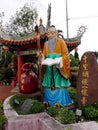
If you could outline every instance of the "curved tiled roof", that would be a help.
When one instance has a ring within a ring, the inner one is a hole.
[[[0,43],[3,43],[1,44],[12,48],[13,49],[17,50],[18,48],[18,47],[27,45],[31,45],[35,47],[36,49],[37,45],[37,36],[40,35],[40,39],[41,47],[43,47],[45,40],[46,42],[47,37],[45,29],[43,25],[40,25],[42,28],[43,29],[38,31],[40,32],[36,32],[34,31],[26,36],[22,37],[12,37],[8,36],[4,33],[2,33],[3,38],[2,36],[0,39]],[[81,44],[81,38],[83,35],[85,31],[85,26],[81,26],[83,27],[80,27],[76,37],[65,39],[62,37],[64,40],[68,48],[69,52],[76,48],[77,46]]]
[[[11,39],[1,38],[0,41],[2,44],[3,45],[14,48],[15,49],[16,49],[21,46],[28,45],[32,44],[33,45],[37,43],[37,35],[36,34],[31,37],[24,39],[18,39],[20,40],[14,39],[15,40]],[[80,39],[76,40],[72,39],[74,40],[65,40],[65,42],[67,46],[69,51],[71,51],[77,47],[77,46],[81,44],[81,40]],[[46,33],[42,34],[40,36],[40,41],[44,41],[42,42],[41,43],[43,44],[47,38]]]

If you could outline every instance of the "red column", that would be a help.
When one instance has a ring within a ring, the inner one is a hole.
[[[23,64],[23,62],[22,58],[19,54],[20,54],[20,50],[18,50],[18,72],[17,71],[18,75],[17,73],[18,77],[18,84],[20,84],[21,71],[21,68]]]

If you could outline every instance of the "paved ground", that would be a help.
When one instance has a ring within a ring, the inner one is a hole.
[[[12,87],[10,86],[5,86],[0,84],[0,101],[3,101],[8,97],[12,95],[11,93]]]

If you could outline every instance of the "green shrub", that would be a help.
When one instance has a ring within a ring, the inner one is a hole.
[[[13,76],[13,72],[11,68],[9,67],[3,67],[2,70],[2,72],[0,76],[0,82],[1,80],[4,84],[8,84],[6,83],[11,84],[11,81]]]
[[[16,110],[17,113],[20,114],[21,114],[21,110],[20,109],[22,105],[25,101],[25,100],[29,98],[30,99],[31,97],[32,101],[32,105],[29,111],[26,113],[24,114],[30,114],[39,113],[45,111],[45,106],[42,102],[35,100],[34,101],[34,97],[22,96],[13,95],[15,96],[11,97],[10,102],[11,107]],[[16,101],[20,104],[16,104],[15,102]]]
[[[42,102],[36,101],[32,104],[31,108],[28,113],[32,114],[31,113],[33,114],[36,113],[44,112],[45,110],[45,106]]]
[[[85,119],[90,120],[98,120],[98,109],[94,108],[96,107],[91,106],[87,106],[82,108],[83,114],[85,118]]]
[[[25,99],[19,96],[15,95],[11,97],[10,102],[9,102],[12,108],[15,109],[15,110],[18,114],[20,110],[20,107],[23,103]],[[15,101],[19,102],[19,105],[16,105]]]
[[[21,107],[21,105],[22,105],[26,98],[27,97],[22,96],[24,97],[15,95],[13,96],[12,96],[10,100],[10,104],[12,108],[16,109],[15,102],[16,99],[19,103]]]
[[[79,66],[80,63],[79,58],[75,58],[71,53],[70,56],[70,64],[71,68],[73,66]]]
[[[0,129],[4,127],[3,126],[5,123],[7,119],[6,118],[3,112],[3,104],[4,103],[0,102]]]
[[[98,109],[98,103],[94,103],[92,106],[97,109]]]
[[[71,110],[66,109],[68,108],[64,108],[60,110],[58,114],[59,119],[58,117],[59,121],[63,124],[70,124],[75,122],[75,113]]]
[[[50,116],[54,116],[53,117],[57,115],[60,109],[61,108],[57,108],[56,106],[51,106],[47,108],[47,112]]]
[[[7,119],[6,118],[3,114],[0,114],[0,128],[2,128],[4,124],[5,124]]]
[[[71,98],[73,99],[75,106],[77,106],[77,101],[78,103],[77,98],[77,92],[76,88],[69,88],[68,91]]]
[[[15,95],[11,97],[10,102],[11,107],[16,110],[17,113],[20,114],[20,108],[24,102],[27,98],[31,98],[33,101],[34,98],[33,97],[23,96],[22,96]],[[20,104],[16,104],[16,100],[17,102]]]
[[[4,103],[0,102],[0,114],[3,114],[3,104]]]
[[[4,103],[0,102],[0,110],[3,110],[3,104]]]

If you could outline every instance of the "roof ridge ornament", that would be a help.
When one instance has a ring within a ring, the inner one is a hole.
[[[48,29],[50,27],[51,23],[50,18],[51,20],[51,4],[52,3],[48,4],[47,17],[47,22],[46,29]]]

